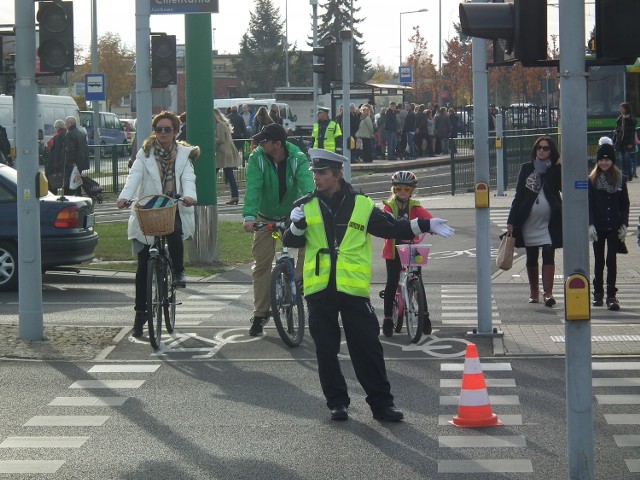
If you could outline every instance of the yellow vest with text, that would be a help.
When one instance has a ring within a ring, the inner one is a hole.
[[[334,121],[329,121],[325,131],[324,143],[322,148],[329,151],[335,152],[336,148],[336,144],[335,139],[337,136],[341,136],[340,126]],[[317,145],[319,145],[318,134],[319,136],[319,124],[315,123],[313,128],[312,135],[314,141],[313,148],[321,148]]]
[[[370,285],[372,257],[370,236],[367,232],[367,225],[372,211],[375,205],[371,199],[363,195],[357,195],[354,208],[348,223],[347,229],[338,249],[336,268],[336,290],[351,295],[369,298],[370,294]],[[303,276],[305,296],[325,290],[329,283],[331,268],[331,259],[330,252],[318,199],[314,198],[306,204],[304,209],[307,226],[305,233],[306,241]]]

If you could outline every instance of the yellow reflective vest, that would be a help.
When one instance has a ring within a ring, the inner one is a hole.
[[[363,195],[357,195],[354,208],[348,223],[346,232],[338,248],[336,267],[336,290],[351,295],[369,298],[372,257],[370,236],[367,232],[367,227],[370,216],[375,204],[371,199]],[[305,204],[305,215],[307,226],[305,233],[306,242],[305,259],[303,272],[304,290],[306,296],[322,291],[328,287],[331,271],[331,255],[318,199],[314,198],[309,202]]]
[[[319,124],[315,123],[313,128],[312,135],[314,141],[313,148],[322,148],[329,151],[336,152],[336,143],[335,141],[336,137],[343,136],[339,125],[334,121],[329,121],[325,131],[324,137],[324,141],[323,146],[319,146]]]

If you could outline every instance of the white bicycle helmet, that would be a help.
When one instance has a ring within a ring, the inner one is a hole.
[[[413,187],[417,187],[417,180],[416,175],[409,171],[398,171],[393,174],[391,178],[392,184],[393,186],[398,185],[407,185]]]

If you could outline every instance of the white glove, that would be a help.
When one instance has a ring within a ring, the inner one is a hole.
[[[620,240],[624,242],[626,237],[627,230],[627,226],[622,224],[618,231],[618,236]]]
[[[296,207],[291,211],[290,218],[293,223],[298,222],[304,218],[305,217],[304,210],[304,204],[301,205]]]
[[[430,221],[430,232],[443,237],[448,238],[454,235],[454,229],[453,229],[447,225],[448,220],[437,218],[431,218]]]
[[[596,230],[594,225],[589,225],[589,238],[591,242],[597,242],[597,235]]]

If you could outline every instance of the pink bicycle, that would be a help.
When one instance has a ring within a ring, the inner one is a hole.
[[[404,244],[396,247],[402,267],[400,278],[393,305],[392,319],[397,333],[401,332],[403,324],[406,318],[407,333],[411,343],[416,343],[421,339],[426,321],[430,323],[428,305],[419,268],[427,264],[431,244]],[[380,297],[384,299],[384,290],[380,292]]]

